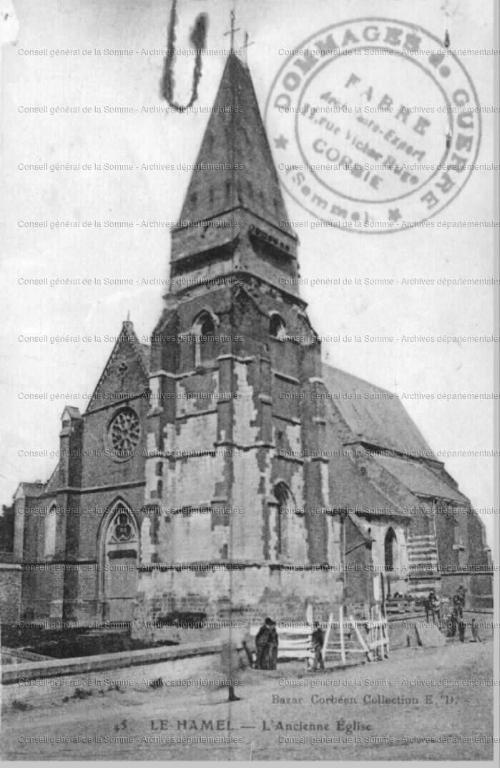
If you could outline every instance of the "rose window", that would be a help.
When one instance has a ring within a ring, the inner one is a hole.
[[[140,434],[140,423],[137,414],[130,408],[125,408],[120,411],[114,416],[109,425],[108,433],[111,446],[116,456],[120,458],[127,458],[132,455],[139,442]]]

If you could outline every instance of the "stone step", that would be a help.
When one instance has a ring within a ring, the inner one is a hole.
[[[437,552],[431,549],[426,552],[412,552],[411,549],[408,553],[408,557],[413,557],[414,559],[417,557],[437,557]]]
[[[427,583],[433,580],[441,581],[441,575],[435,571],[429,571],[427,572],[421,572],[409,573],[409,582],[413,585]]]
[[[408,565],[410,570],[416,571],[421,570],[433,571],[437,570],[437,564],[438,566],[437,560],[427,559],[428,560],[409,561]]]
[[[414,581],[410,577],[408,584],[408,592],[411,594],[427,594],[431,588],[439,588],[440,584],[440,577],[432,576],[431,575],[428,577],[424,577]]]
[[[438,560],[438,555],[436,541],[434,534],[428,533],[426,534],[412,534],[408,537],[407,548],[408,563],[409,567],[408,580],[408,594],[416,598],[425,598],[431,589],[439,590],[440,586],[440,576],[437,572]]]

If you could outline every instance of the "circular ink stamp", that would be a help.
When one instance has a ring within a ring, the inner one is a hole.
[[[330,225],[344,228],[349,231],[377,234],[404,230],[436,215],[457,196],[471,175],[479,150],[481,131],[480,105],[473,84],[461,61],[436,37],[417,25],[383,18],[362,18],[334,24],[317,32],[291,51],[274,80],[266,105],[265,120],[282,181],[291,197],[311,214]]]

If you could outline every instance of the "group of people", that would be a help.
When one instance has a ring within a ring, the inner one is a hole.
[[[270,670],[276,669],[278,653],[278,634],[276,628],[276,622],[269,617],[267,617],[262,625],[259,629],[255,638],[256,652],[255,668],[259,669]],[[312,669],[315,671],[318,667],[323,670],[325,669],[323,657],[324,631],[320,626],[319,622],[315,622],[311,637],[313,655],[312,664]]]
[[[448,637],[455,637],[458,632],[459,641],[465,642],[466,623],[464,619],[464,611],[466,599],[466,588],[462,585],[457,588],[452,600],[452,610],[447,623],[447,633]],[[439,625],[441,622],[441,600],[434,589],[431,589],[424,604],[426,613],[426,621],[431,620]],[[473,618],[471,626],[472,641],[476,642],[481,640],[476,622]]]

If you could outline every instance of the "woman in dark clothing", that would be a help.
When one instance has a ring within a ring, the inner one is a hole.
[[[256,669],[268,669],[269,649],[269,645],[272,622],[271,618],[266,618],[263,625],[260,628],[255,638],[256,650]]]

